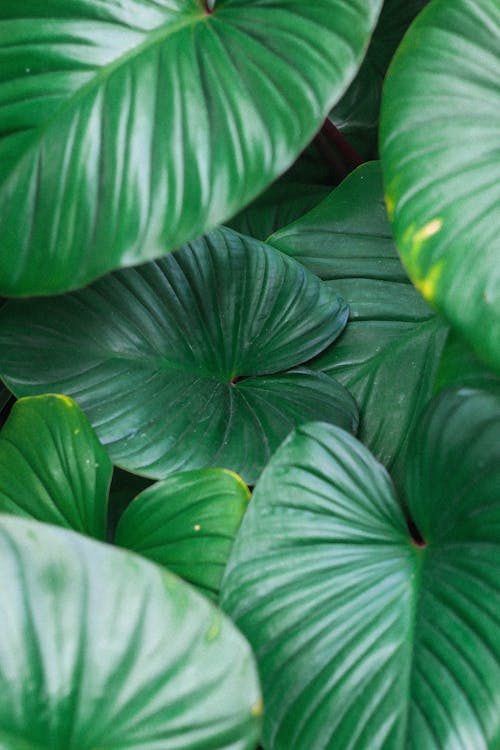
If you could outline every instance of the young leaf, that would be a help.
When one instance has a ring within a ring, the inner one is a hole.
[[[431,404],[413,438],[406,479],[406,498],[411,518],[423,536],[410,537],[403,512],[386,472],[359,442],[333,425],[317,424],[300,427],[275,454],[259,482],[237,538],[222,586],[222,603],[253,644],[262,678],[266,708],[264,746],[270,750],[331,750],[345,746],[361,750],[440,750],[444,747],[494,748],[500,736],[500,626],[498,616],[500,604],[500,399],[487,392],[448,391]]]
[[[308,366],[324,371],[344,384],[357,399],[361,414],[360,436],[374,454],[391,472],[398,485],[402,478],[409,432],[432,394],[436,372],[447,329],[410,283],[395,250],[385,209],[379,163],[362,165],[319,205],[300,220],[271,236],[267,242],[298,260],[339,290],[350,306],[350,322],[339,340]]]
[[[258,681],[250,649],[231,623],[191,588],[164,570],[132,554],[106,546],[67,531],[26,520],[0,516],[0,546],[2,634],[0,650],[0,748],[50,748],[54,750],[86,750],[90,748],[126,748],[130,750],[230,750],[254,750],[258,740],[260,704]]]
[[[217,597],[223,573],[238,529],[250,498],[249,490],[239,477],[228,471],[210,469],[175,474],[142,492],[123,513],[117,527],[115,538],[116,544],[134,551],[149,559],[162,565],[191,583],[212,599]]]
[[[490,367],[500,373],[500,216],[498,209],[500,202],[500,122],[498,116],[500,105],[500,8],[498,0],[433,0],[417,19],[401,45],[388,74],[383,101],[381,125],[381,150],[387,202],[397,244],[410,277],[425,297],[433,303]]]
[[[0,11],[0,164],[0,231],[2,238],[0,293],[11,295],[50,294],[81,286],[112,268],[144,262],[176,248],[227,219],[246,204],[292,163],[355,75],[383,0],[219,0],[209,13],[203,0],[25,0],[21,6],[3,2]]]
[[[112,471],[110,459],[99,442],[86,417],[75,402],[63,396],[49,395],[23,399],[16,402],[6,423],[0,433],[0,512],[24,516],[75,530],[103,540],[106,536],[107,503]]]
[[[348,309],[338,295],[295,262],[259,242],[222,228],[156,263],[115,273],[80,292],[50,299],[10,302],[0,312],[0,372],[15,393],[25,395],[51,391],[73,396],[83,408],[114,462],[123,468],[158,479],[179,470],[219,466],[238,472],[248,484],[253,483],[276,447],[296,424],[320,418],[355,430],[358,416],[354,401],[344,388],[326,375],[293,368],[321,351],[338,336],[346,324]]]

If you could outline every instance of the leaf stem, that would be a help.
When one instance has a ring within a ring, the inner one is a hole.
[[[206,15],[210,15],[213,11],[213,7],[214,3],[210,0],[204,0],[204,8]]]

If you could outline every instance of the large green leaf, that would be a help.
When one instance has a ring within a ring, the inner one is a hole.
[[[388,206],[398,247],[411,277],[420,290],[468,341],[487,364],[500,372],[500,161],[499,155],[500,139],[500,6],[497,0],[434,0],[418,18],[405,38],[390,69],[385,88],[381,125],[381,149]]]
[[[161,750],[254,750],[258,740],[260,707],[258,681],[249,647],[229,621],[189,587],[173,575],[131,553],[116,550],[73,533],[26,520],[0,516],[0,546],[2,634],[0,641],[0,749],[5,750],[85,750],[94,749]]]
[[[385,210],[379,163],[371,163],[362,166],[351,175],[317,207],[300,220],[270,237],[268,242],[298,260],[339,290],[350,306],[350,322],[339,340],[309,366],[320,369],[342,382],[356,396],[361,412],[360,437],[391,472],[398,483],[401,479],[410,431],[418,415],[432,394],[435,376],[447,329],[410,283],[396,253]]]
[[[237,475],[225,470],[208,469],[175,474],[141,493],[124,512],[117,526],[115,540],[117,544],[132,550],[162,565],[196,586],[212,599],[217,597],[221,581],[234,539],[246,509],[250,494],[248,488]]]
[[[80,286],[111,269],[147,261],[177,247],[229,218],[292,163],[356,73],[383,0],[218,0],[212,13],[207,12],[204,0],[27,0],[0,4],[0,231],[2,238],[0,293],[15,295],[59,292]]]
[[[107,502],[112,470],[111,462],[92,429],[86,417],[76,403],[63,396],[48,395],[18,400],[0,434],[0,512],[20,515],[69,528],[104,540],[106,536]]]
[[[348,309],[337,294],[295,262],[263,244],[221,229],[156,263],[116,273],[79,292],[49,299],[10,302],[0,310],[0,372],[14,392],[22,396],[51,391],[71,395],[83,408],[114,461],[123,468],[159,479],[177,470],[218,466],[234,470],[249,484],[255,480],[275,448],[297,423],[323,418],[353,430],[357,422],[356,405],[344,388],[326,374],[292,368],[318,353],[339,335],[346,323]]]
[[[406,479],[406,499],[411,517],[425,541],[416,532],[413,540],[388,476],[363,445],[335,426],[322,424],[303,426],[285,441],[262,475],[234,546],[222,588],[222,603],[253,644],[263,684],[266,713],[263,745],[268,750],[337,750],[441,750],[445,748],[491,750],[500,746],[500,497],[500,399],[483,391],[448,391],[430,406],[413,439]]]

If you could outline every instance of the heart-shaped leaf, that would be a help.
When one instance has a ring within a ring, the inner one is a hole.
[[[331,750],[350,747],[361,750],[440,750],[445,747],[496,749],[500,739],[500,538],[500,398],[483,391],[448,391],[431,404],[413,438],[406,479],[406,501],[410,517],[422,535],[410,537],[404,514],[386,473],[360,442],[333,425],[317,424],[300,427],[275,454],[259,482],[237,538],[222,587],[222,604],[249,638],[258,659],[266,706],[265,750]]]
[[[398,485],[402,477],[409,433],[416,419],[432,394],[435,376],[446,334],[446,327],[411,285],[396,253],[384,205],[380,165],[374,162],[362,166],[351,175],[319,205],[300,220],[270,237],[268,242],[298,260],[339,290],[350,306],[350,321],[341,338],[309,366],[324,371],[344,384],[357,399],[361,414],[360,436],[374,454],[391,472]]]
[[[203,0],[63,0],[24,0],[21,6],[2,3],[0,47],[0,231],[2,238],[0,293],[19,295],[60,292],[80,286],[109,270],[149,260],[179,246],[229,218],[292,163],[355,75],[383,0],[219,0],[209,13]]]
[[[117,527],[115,541],[118,545],[128,548],[166,567],[194,585],[210,598],[217,597],[223,573],[238,529],[246,509],[250,494],[247,487],[238,476],[229,471],[209,469],[175,474],[141,493],[123,513]]]
[[[249,647],[230,622],[192,589],[170,573],[134,555],[93,541],[71,532],[22,519],[0,516],[0,546],[2,634],[0,641],[0,748],[5,749],[87,750],[91,748],[126,748],[130,750],[222,750],[254,750],[258,740],[260,704],[257,677]]]
[[[238,472],[248,484],[254,481],[276,447],[296,424],[320,418],[354,430],[357,424],[356,406],[346,390],[327,375],[297,369],[282,373],[317,354],[337,337],[346,324],[348,310],[336,293],[295,262],[263,244],[222,229],[155,263],[116,273],[79,292],[50,299],[10,302],[0,310],[0,372],[17,396],[59,391],[73,397],[83,408],[114,462],[126,469],[158,479],[178,470],[219,466]]]
[[[248,488],[238,476],[226,470],[216,469],[177,473],[145,490],[147,480],[131,475],[116,478],[110,491],[112,465],[84,414],[75,402],[64,396],[48,395],[21,399],[16,403],[0,435],[0,511],[68,528],[98,539],[109,539],[171,569],[200,589],[206,595],[216,599],[226,563],[249,498]],[[111,512],[108,516],[108,492],[112,500]],[[123,505],[130,505],[123,514]],[[112,530],[118,525],[116,537]]]
[[[384,93],[381,124],[381,151],[388,206],[398,247],[410,276],[425,297],[439,309],[490,366],[500,372],[500,160],[500,121],[498,117],[500,106],[500,8],[498,0],[433,0],[417,19],[402,44],[389,71]]]
[[[99,442],[86,417],[76,403],[65,397],[50,395],[18,400],[0,434],[0,512],[26,516],[75,530],[103,540],[106,536],[107,503],[112,471],[110,459]]]

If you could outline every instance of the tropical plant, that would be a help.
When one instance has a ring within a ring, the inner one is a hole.
[[[425,750],[500,750],[500,0],[35,0],[0,3],[0,564],[0,750]]]

